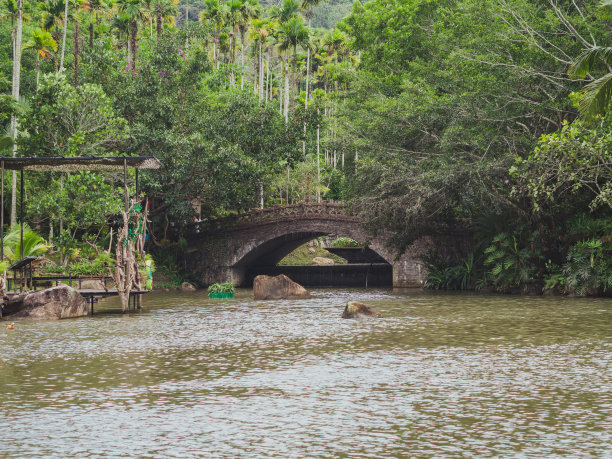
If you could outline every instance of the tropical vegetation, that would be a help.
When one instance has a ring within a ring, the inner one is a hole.
[[[188,3],[175,0],[47,0],[31,3],[20,0],[3,0],[0,6],[0,148],[5,156],[73,156],[156,155],[164,167],[140,175],[139,197],[148,198],[148,246],[155,255],[159,271],[172,273],[173,282],[187,278],[180,228],[197,218],[202,220],[259,207],[303,201],[341,200],[362,218],[371,233],[389,232],[398,254],[422,236],[436,239],[436,250],[425,257],[431,288],[511,290],[531,285],[576,294],[604,294],[612,289],[610,269],[612,201],[611,42],[612,8],[609,1],[581,0],[371,0],[351,6],[342,1],[284,0],[273,5],[255,0],[208,0]],[[74,173],[29,173],[25,188],[26,220],[46,240],[60,265],[93,261],[112,246],[113,223],[123,206],[123,175],[112,172],[95,171]],[[8,174],[4,183],[7,228],[17,223],[17,174]],[[461,250],[443,237],[459,228],[466,235]],[[129,177],[131,197],[136,195],[134,175]]]

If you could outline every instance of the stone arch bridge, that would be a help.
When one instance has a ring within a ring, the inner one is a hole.
[[[245,285],[247,272],[258,266],[273,266],[297,247],[320,236],[333,235],[347,237],[366,244],[392,266],[394,287],[419,288],[423,286],[425,273],[422,263],[417,257],[428,249],[429,243],[424,239],[418,240],[399,257],[387,246],[387,234],[373,237],[364,230],[359,219],[348,214],[344,205],[328,203],[301,203],[294,205],[257,209],[247,213],[215,220],[206,225],[197,223],[188,228],[186,236],[190,249],[187,259],[187,267],[198,276],[205,285],[228,281],[238,285]]]

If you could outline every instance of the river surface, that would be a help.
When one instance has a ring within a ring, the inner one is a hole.
[[[314,290],[311,300],[254,302],[250,291],[242,290],[233,300],[209,300],[204,293],[151,293],[144,298],[144,312],[123,315],[115,298],[98,303],[95,317],[45,322],[19,321],[11,332],[0,322],[0,457],[299,457],[438,457],[531,456],[612,457],[612,300],[424,293],[398,294],[388,290]],[[385,318],[358,321],[339,318],[347,299],[364,301],[381,312]]]

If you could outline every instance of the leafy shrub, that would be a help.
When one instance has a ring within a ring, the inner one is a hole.
[[[347,237],[340,237],[332,242],[332,247],[335,248],[361,247],[362,247],[362,244],[354,240]]]
[[[209,286],[208,289],[208,293],[233,293],[235,292],[235,288],[233,284],[231,283],[225,282],[227,283],[215,283]]]
[[[547,273],[544,279],[544,285],[543,289],[546,290],[554,289],[560,286],[564,291],[565,281],[565,276],[561,269],[561,267],[555,264],[550,260],[546,264]]]
[[[565,283],[568,290],[573,291],[580,295],[595,294],[600,290],[605,291],[612,286],[612,262],[605,249],[603,241],[596,239],[585,240],[575,243],[568,253],[567,260],[563,267],[563,273],[565,277]]]
[[[43,238],[35,232],[31,230],[27,224],[23,224],[23,257],[32,256],[38,256],[48,251],[49,247]],[[21,257],[21,229],[19,225],[15,225],[10,228],[8,232],[4,237],[4,255],[12,262],[18,261]]]
[[[80,276],[102,276],[108,273],[108,269],[114,266],[114,261],[110,255],[106,253],[101,253],[97,258],[92,261],[87,260],[83,260],[70,266],[70,271],[73,275]]]
[[[602,218],[594,218],[593,216],[582,213],[580,213],[567,222],[567,232],[572,236],[574,241],[594,238],[598,238],[601,236],[612,235],[612,217]]]
[[[42,270],[47,273],[54,274],[64,274],[67,268],[61,265],[47,265],[49,266],[45,266]]]
[[[426,288],[438,290],[467,290],[474,289],[477,285],[477,279],[482,276],[482,268],[479,269],[473,253],[470,253],[465,259],[461,260],[459,264],[452,265],[449,257],[442,263],[439,262],[437,257],[434,253],[429,255],[424,259],[428,274],[425,284]]]
[[[532,248],[521,246],[517,235],[511,235],[507,233],[500,233],[494,237],[490,246],[486,248],[484,252],[487,257],[484,263],[490,269],[489,273],[497,290],[504,290],[510,287],[517,286],[528,282],[532,280],[537,268],[537,260],[539,257],[539,250]]]

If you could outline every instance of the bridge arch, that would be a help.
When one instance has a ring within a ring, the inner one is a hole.
[[[256,264],[273,266],[285,256],[299,246],[320,236],[333,235],[348,237],[362,243],[368,243],[369,247],[391,265],[393,270],[393,285],[397,287],[422,287],[425,273],[419,260],[415,256],[414,250],[397,258],[394,252],[387,247],[385,234],[372,238],[363,228],[358,218],[347,214],[343,205],[325,203],[317,204],[302,204],[277,207],[253,211],[247,214],[217,221],[215,227],[192,237],[190,243],[193,248],[189,258],[192,270],[201,275],[204,284],[222,281],[230,281],[237,285],[243,285],[248,268]]]

